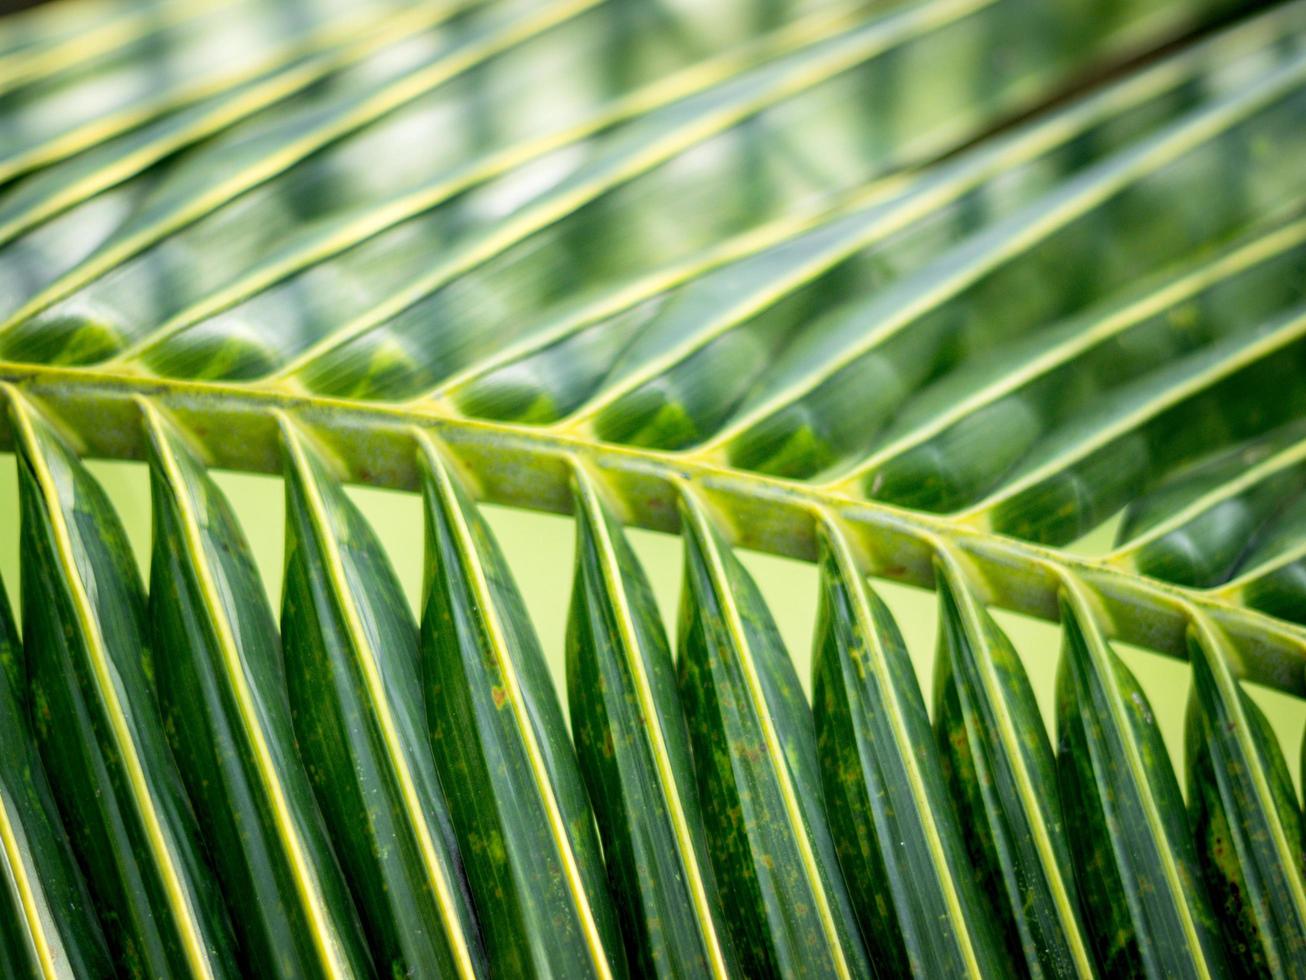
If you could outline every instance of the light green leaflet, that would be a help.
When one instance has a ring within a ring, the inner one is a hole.
[[[141,408],[150,437],[154,524],[150,593],[156,684],[172,748],[210,848],[242,947],[244,967],[287,976],[366,977],[372,968],[356,915],[297,754],[286,695],[279,633],[250,551],[229,504],[175,428],[144,401]]]
[[[230,91],[222,92],[53,166],[45,167],[8,190],[0,201],[0,243],[6,243],[52,218],[141,173],[177,151],[219,133],[242,120],[279,103],[388,42],[430,26],[431,12],[419,18],[410,16],[386,21],[348,43],[322,53],[314,53],[291,64],[265,73]],[[437,16],[448,15],[440,9]]]
[[[578,463],[574,475],[577,522],[577,566],[567,637],[567,676],[573,735],[596,815],[632,969],[642,976],[730,976],[738,967],[722,926],[722,910],[709,860],[684,719],[670,650],[645,572],[602,499],[595,479]]]
[[[484,956],[442,789],[427,744],[426,710],[419,677],[417,627],[392,568],[372,531],[306,435],[289,419],[281,418],[287,501],[287,570],[282,622],[287,664],[287,681],[298,741],[382,971],[414,976],[475,976],[484,971]]]
[[[51,86],[38,83],[9,94],[11,139],[0,153],[0,181],[7,182],[15,177],[56,162],[209,95],[219,93],[307,52],[326,47],[367,29],[381,18],[402,13],[405,3],[381,3],[331,11],[332,3],[314,4],[321,19],[310,18],[297,31],[276,14],[289,12],[290,3],[233,0],[214,4],[193,20],[166,26],[161,37],[140,37],[110,59],[88,61],[86,70],[72,72]],[[157,72],[171,72],[174,84],[159,87]]]
[[[304,159],[311,152],[395,110],[500,50],[572,16],[598,0],[531,0],[463,42],[451,42],[412,69],[403,59],[395,78],[333,100],[326,109],[291,116],[269,131],[255,130],[251,139],[232,141],[230,153],[217,164],[201,153],[193,167],[183,163],[150,198],[144,207],[125,222],[97,250],[31,298],[0,325],[1,335],[87,285],[168,234],[176,231]]]

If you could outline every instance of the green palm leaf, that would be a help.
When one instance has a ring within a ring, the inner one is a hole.
[[[0,583],[0,706],[0,847],[5,886],[0,896],[4,908],[3,927],[0,931],[0,967],[12,977],[43,977],[67,974],[90,977],[111,977],[112,968],[90,895],[75,862],[42,765],[25,723],[27,715],[23,694],[22,650],[7,596]]]
[[[0,543],[17,542],[22,637],[0,597],[0,972],[24,977],[179,976],[1301,976],[1306,958],[1305,825],[1282,747],[1254,687],[1306,697],[1306,144],[1306,1],[1157,0],[1111,5],[1023,0],[645,0],[139,0],[56,0],[0,21],[0,443],[17,462],[20,516],[0,515]],[[513,559],[524,549],[561,579],[567,558],[492,530],[483,502],[574,514],[576,551],[565,636],[550,637]],[[815,561],[819,584],[810,698],[744,549]],[[1192,662],[1183,791],[1148,698],[1119,652],[1125,643]],[[272,473],[284,483],[285,545],[279,620],[263,584],[278,580],[219,469]],[[149,588],[141,582],[125,526],[87,459],[146,459],[152,489]],[[419,533],[387,547],[348,482],[400,489],[425,515],[424,581],[414,610],[402,582]],[[999,607],[1061,623],[1055,719],[1039,710],[1036,651],[994,614]],[[674,653],[657,572],[634,528],[680,533],[685,567]],[[939,619],[932,686],[916,676],[927,653],[885,578],[934,589]]]
[[[483,968],[484,956],[447,805],[427,743],[427,711],[421,688],[417,625],[375,535],[306,435],[285,419],[282,424],[287,494],[287,573],[283,613],[287,686],[301,752],[356,897],[376,959],[397,972],[468,976]]]

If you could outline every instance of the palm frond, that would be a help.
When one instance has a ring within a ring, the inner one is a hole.
[[[22,639],[0,588],[0,969],[13,976],[993,976],[1302,976],[1306,969],[1303,819],[1284,752],[1243,685],[1306,692],[1306,4],[1165,0],[1115,5],[997,1],[501,0],[436,5],[398,0],[62,0],[0,22],[0,437],[20,472]],[[567,721],[532,618],[480,502],[574,514],[577,546],[566,642]],[[814,560],[820,573],[810,700],[739,547]],[[219,467],[280,474],[286,493],[285,584],[278,618],[237,515],[213,477]],[[420,492],[425,518],[425,582],[416,616],[348,481]],[[1117,649],[1124,642],[1192,661],[1185,799],[1148,701]],[[85,459],[147,459],[154,511],[148,589],[138,573],[121,520]],[[940,623],[931,710],[876,576],[934,588]],[[1061,622],[1054,741],[997,607]],[[627,529],[680,532],[686,577],[674,645]],[[1100,555],[1074,543],[1119,516],[1114,547]]]

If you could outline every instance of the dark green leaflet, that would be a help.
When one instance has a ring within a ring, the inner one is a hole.
[[[1220,591],[1252,607],[1273,615],[1306,624],[1306,491],[1284,502],[1282,509],[1258,534],[1240,561],[1234,578]]]
[[[847,310],[833,328],[802,335],[769,368],[713,442],[749,441],[765,426],[770,442],[782,444],[788,424],[796,437],[829,396],[836,415],[844,384],[857,388],[859,372],[885,354],[884,346],[896,336],[937,335],[943,363],[969,358],[1101,299],[1146,271],[1155,270],[1191,250],[1194,242],[1217,242],[1302,196],[1306,181],[1292,164],[1304,136],[1295,122],[1306,100],[1300,81],[1306,74],[1306,57],[1300,54],[1274,65],[1252,84],[1239,86],[1087,168],[1037,200],[986,227],[914,273]],[[1221,207],[1197,210],[1191,201],[1205,199],[1212,179],[1231,179],[1234,167],[1243,192],[1220,196]],[[1061,270],[1079,269],[1074,288],[1064,287]],[[833,458],[840,458],[853,447],[838,447]],[[1174,216],[1188,206],[1182,221]]]
[[[755,583],[729,549],[698,500],[685,488],[681,495],[685,556],[685,581],[680,613],[679,681],[689,727],[710,852],[724,905],[724,919],[745,976],[868,977],[873,971],[860,937],[851,901],[846,890],[822,800],[821,778],[812,716],[788,654]]]
[[[358,905],[378,966],[385,975],[469,977],[485,973],[484,955],[447,808],[429,746],[418,658],[418,629],[395,574],[374,533],[305,435],[282,419],[287,522],[286,569],[282,623],[289,697],[300,749]]]
[[[967,521],[984,522],[997,532],[1049,544],[1065,543],[1090,530],[1166,473],[1210,451],[1248,439],[1269,428],[1306,414],[1306,303],[1302,303],[1243,334],[1231,336],[1116,390],[1041,443],[1012,479],[965,514]]]
[[[688,738],[670,649],[648,580],[618,523],[612,519],[592,479],[578,463],[574,476],[577,523],[577,566],[567,633],[567,676],[574,740],[596,813],[615,904],[621,920],[632,971],[640,977],[705,975],[724,978],[733,972],[735,956],[722,927],[722,909],[707,851]]]
[[[1058,767],[1066,823],[1075,830],[1071,838],[1084,910],[1105,973],[1110,976],[1221,977],[1228,969],[1204,889],[1182,796],[1148,701],[1132,674],[1105,641],[1090,596],[1079,579],[1068,573],[1063,576],[1062,611],[1066,640],[1057,683]]]
[[[6,385],[12,434],[18,452],[22,523],[22,602],[30,702],[37,741],[61,813],[94,898],[115,965],[129,976],[235,977],[237,970],[229,923],[210,870],[203,857],[196,823],[168,748],[154,699],[145,594],[122,527],[106,496],[48,421],[16,390]]]
[[[1230,668],[1238,656],[1226,637],[1204,618],[1196,618],[1188,634],[1195,681],[1187,715],[1185,739],[1189,808],[1199,858],[1233,971],[1242,976],[1306,977],[1306,892],[1303,888],[1302,818],[1282,749],[1263,713],[1241,688]]]
[[[1176,266],[1112,295],[1105,301],[959,369],[922,391],[904,410],[870,456],[840,480],[850,486],[861,478],[868,496],[909,507],[948,512],[976,500],[994,488],[1040,438],[1068,424],[1129,381],[1155,371],[1158,364],[1184,356],[1230,336],[1247,332],[1306,297],[1306,221],[1296,214],[1260,227],[1212,255],[1209,247],[1197,248]]]
[[[1087,936],[1080,925],[1068,830],[1059,805],[1055,759],[1025,671],[1010,641],[975,598],[961,558],[941,545],[937,551],[936,568],[940,607],[940,638],[934,677],[935,723],[945,776],[959,810],[981,890],[994,904],[1014,964],[1025,964],[1019,972],[1034,977],[1093,977],[1094,965]]]
[[[26,685],[23,655],[4,584],[0,581],[0,975],[17,980],[52,980],[67,976],[96,980],[113,976],[111,962],[90,895],[73,855],[29,728],[29,715],[23,694]]]
[[[878,973],[896,977],[998,977],[1009,971],[1007,956],[977,886],[942,770],[928,716],[906,645],[885,604],[865,583],[843,530],[827,521],[821,535],[822,596],[815,641],[813,696],[815,724],[830,824],[851,896]]]
[[[1210,587],[1226,580],[1248,553],[1249,544],[1264,524],[1282,508],[1284,500],[1306,488],[1306,424],[1289,424],[1177,474],[1154,492],[1137,500],[1128,510],[1119,532],[1120,546],[1112,557],[1119,563],[1129,562],[1143,573],[1183,585]]]
[[[651,302],[605,324],[598,315],[574,318],[572,327],[548,318],[534,331],[541,340],[495,352],[482,378],[441,384],[438,394],[464,386],[455,401],[468,414],[544,423],[579,407],[601,435],[641,443],[672,445],[713,429],[773,340],[775,317],[800,319],[806,335],[830,324],[810,321],[814,314],[845,299],[849,281],[877,283],[888,275],[901,275],[946,243],[1048,189],[1055,181],[1243,81],[1231,68],[1255,57],[1285,60],[1296,47],[1302,17],[1279,11],[1179,54],[935,169],[904,195],[902,181],[869,184],[858,198],[897,199],[893,207],[867,207],[867,200],[841,201],[819,222],[796,223],[781,236],[740,235],[756,243],[735,252],[736,265],[710,263],[666,277],[644,276],[611,291],[630,307],[656,296],[661,309],[648,310]],[[865,446],[876,418],[896,408],[923,369],[911,352],[931,355],[935,344],[913,340],[896,348],[893,356],[821,393],[843,410],[811,415],[816,431],[801,430],[784,443],[787,422],[765,426],[728,446],[733,464],[793,475],[808,473],[830,462],[828,445]],[[702,377],[729,378],[731,384],[694,385]],[[502,357],[523,345],[527,351],[506,365]],[[725,342],[724,332],[747,334]]]
[[[625,956],[607,888],[598,840],[579,765],[534,631],[498,545],[437,448],[426,435],[417,432],[427,521],[427,561],[421,632],[422,667],[432,745],[475,902],[491,970],[506,976],[625,977]]]
[[[279,977],[366,977],[372,965],[356,915],[295,746],[277,626],[247,543],[229,504],[171,423],[142,401],[149,441],[154,522],[150,593],[155,679],[168,737],[212,855],[240,942],[243,970]]]

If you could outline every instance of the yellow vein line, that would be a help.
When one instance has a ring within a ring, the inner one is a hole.
[[[547,154],[576,143],[614,125],[705,90],[766,59],[779,57],[846,29],[854,20],[845,10],[836,15],[824,11],[779,30],[756,43],[687,68],[600,107],[589,117],[559,130],[513,144],[368,209],[320,239],[315,239],[282,257],[255,268],[179,312],[112,358],[114,362],[127,361],[161,344],[175,334],[242,301],[300,271],[319,264],[445,202],[469,189],[486,183]]]
[[[1244,492],[1280,474],[1291,470],[1306,461],[1306,439],[1301,439],[1286,448],[1238,474],[1235,478],[1219,485],[1139,536],[1133,538],[1103,557],[1102,561],[1116,565],[1129,565],[1139,551],[1153,542],[1183,528],[1223,502],[1233,499]]]
[[[786,215],[713,245],[682,262],[671,263],[654,272],[622,284],[578,308],[558,316],[556,322],[498,350],[477,362],[451,374],[430,391],[413,398],[409,403],[415,404],[432,399],[456,398],[459,390],[505,366],[521,361],[604,320],[631,309],[640,303],[693,281],[697,277],[727,264],[747,258],[773,245],[782,243],[810,230],[835,215],[856,209],[881,194],[879,181],[858,189],[848,199],[832,206],[825,200],[814,207]]]
[[[453,955],[460,977],[475,978],[475,972],[463,922],[454,899],[448,871],[432,838],[423,803],[415,784],[403,743],[394,720],[377,663],[376,654],[361,623],[356,600],[345,571],[327,508],[294,424],[285,413],[279,411],[276,415],[282,431],[284,443],[290,452],[303,487],[321,555],[325,560],[334,602],[344,620],[382,739],[406,810],[405,817],[418,846],[425,872],[437,901],[444,930],[451,942]]]
[[[1239,574],[1228,582],[1209,590],[1208,594],[1218,597],[1231,599],[1238,593],[1242,592],[1250,583],[1263,578],[1296,562],[1306,558],[1306,538],[1297,543],[1286,548],[1278,554]]]
[[[267,75],[250,83],[246,90],[224,98],[194,120],[154,138],[35,200],[0,225],[0,242],[6,242],[70,208],[138,174],[169,154],[229,127],[255,113],[301,91],[330,72],[359,61],[392,42],[411,36],[440,22],[448,13],[438,9],[431,11],[418,10],[414,15],[392,18],[354,42],[305,58],[302,63]]]
[[[21,912],[23,929],[42,976],[48,980],[57,980],[60,976],[36,899],[36,891],[40,886],[39,879],[34,882],[24,861],[24,850],[18,838],[16,827],[20,822],[11,819],[9,796],[0,780],[0,845]]]
[[[1299,861],[1287,839],[1259,752],[1254,743],[1249,720],[1243,706],[1240,686],[1230,672],[1229,665],[1236,663],[1237,655],[1223,631],[1200,609],[1186,603],[1185,610],[1191,619],[1190,638],[1209,653],[1210,669],[1224,707],[1234,718],[1233,733],[1248,764],[1245,770],[1254,787],[1258,804],[1265,815],[1270,835],[1298,922],[1306,925],[1306,889],[1299,874],[1295,873]],[[1266,938],[1271,939],[1274,933],[1267,933]]]
[[[80,636],[84,641],[96,687],[101,697],[114,745],[121,757],[135,809],[141,821],[155,867],[158,872],[183,952],[193,977],[215,980],[188,886],[183,881],[172,856],[168,832],[163,828],[125,713],[114,684],[116,669],[110,662],[101,630],[80,574],[75,551],[52,474],[46,464],[25,398],[10,383],[0,383],[0,389],[11,403],[17,431],[13,436],[27,447],[27,455],[39,485],[60,562],[64,571],[63,581],[76,612]]]
[[[493,258],[511,246],[558,221],[613,188],[637,178],[679,154],[778,103],[802,93],[879,54],[907,38],[996,1],[992,0],[952,0],[925,8],[924,14],[889,22],[876,22],[839,40],[837,51],[806,52],[798,68],[769,66],[760,74],[779,76],[766,79],[759,92],[707,110],[654,136],[637,153],[620,146],[618,152],[591,160],[586,169],[598,170],[598,177],[566,182],[536,198],[510,219],[493,226],[402,289],[390,295],[364,313],[339,326],[294,357],[271,377],[281,380],[290,378],[311,361],[373,330],[457,277]]]
[[[126,261],[170,232],[195,221],[253,187],[281,173],[329,141],[341,137],[430,92],[442,84],[499,53],[536,36],[596,5],[602,0],[557,0],[531,15],[514,20],[473,43],[458,46],[437,56],[428,64],[372,91],[362,102],[353,105],[323,125],[236,170],[163,217],[112,242],[28,300],[0,326],[0,335]]]
[[[612,973],[555,792],[547,771],[537,735],[527,711],[519,680],[499,618],[498,607],[452,484],[450,475],[430,435],[423,430],[415,429],[411,432],[422,453],[428,474],[436,482],[441,506],[452,532],[480,614],[480,622],[494,655],[530,766],[534,783],[544,808],[549,828],[595,971],[602,980],[612,980]]]
[[[852,976],[814,852],[808,828],[801,809],[789,770],[789,765],[776,730],[735,599],[717,542],[715,530],[709,522],[704,506],[686,482],[675,480],[685,514],[694,525],[715,588],[725,613],[725,625],[732,637],[738,654],[738,663],[748,691],[754,716],[762,732],[770,762],[778,783],[787,822],[793,833],[804,875],[817,908],[817,913],[837,974],[846,980]]]
[[[145,38],[207,13],[212,8],[232,5],[233,0],[211,0],[195,4],[187,0],[167,0],[141,9],[131,9],[122,4],[105,4],[100,6],[120,8],[109,17],[73,35],[47,37],[30,46],[0,53],[0,94],[5,94],[38,76],[45,80],[68,68],[89,63],[93,59],[116,51],[137,40]]]
[[[613,542],[597,489],[579,459],[573,459],[573,476],[577,489],[576,495],[588,518],[600,555],[604,584],[616,614],[626,663],[634,680],[640,712],[647,723],[642,730],[647,736],[649,750],[654,759],[659,785],[667,803],[682,868],[691,897],[713,976],[725,978],[728,972],[711,908],[666,744],[661,715],[656,705]]]
[[[0,182],[6,181],[23,172],[38,168],[110,139],[163,114],[228,90],[266,71],[275,69],[302,55],[326,48],[396,14],[356,13],[344,16],[339,23],[310,30],[290,44],[269,44],[269,50],[251,62],[168,89],[162,98],[133,102],[51,136],[43,141],[0,156]]]
[[[184,539],[207,612],[208,625],[218,646],[221,660],[248,744],[271,810],[273,822],[293,874],[294,882],[322,968],[331,976],[348,976],[351,971],[343,958],[330,914],[326,909],[314,862],[308,857],[267,740],[238,646],[205,553],[205,546],[186,481],[173,454],[169,434],[158,410],[143,398],[137,401],[167,478],[173,500],[179,512]]]
[[[1261,83],[1221,102],[1195,118],[1159,135],[1140,148],[1126,150],[1090,171],[1091,178],[1075,178],[1069,186],[1052,192],[1036,214],[1019,213],[1001,221],[996,227],[972,237],[959,247],[965,251],[926,286],[915,289],[860,338],[734,418],[703,447],[719,445],[774,412],[797,402],[834,374],[922,316],[940,307],[1004,262],[1024,253],[1133,183],[1156,172],[1291,93],[1306,79],[1306,56]]]

